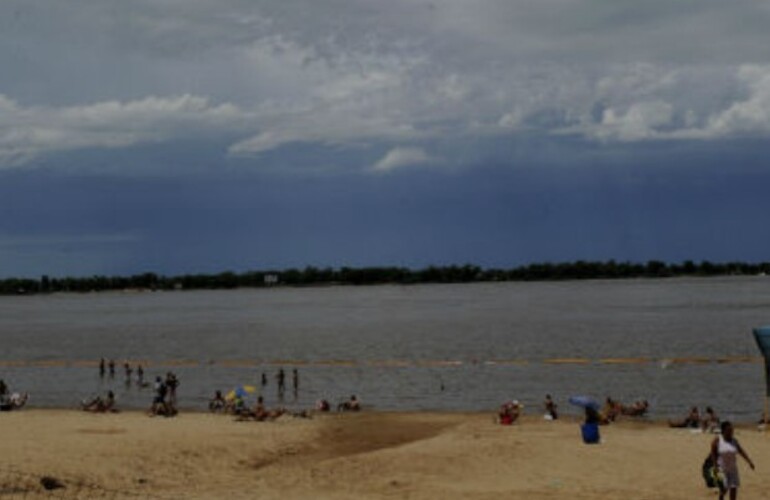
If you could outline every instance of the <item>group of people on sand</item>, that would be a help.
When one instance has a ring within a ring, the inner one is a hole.
[[[720,433],[720,420],[713,408],[710,406],[706,407],[705,411],[702,416],[696,406],[692,406],[687,414],[683,419],[677,420],[669,420],[668,423],[671,428],[681,428],[698,429],[704,432],[716,433]]]
[[[595,419],[598,424],[605,425],[615,421],[620,416],[640,417],[646,415],[649,409],[649,404],[647,400],[638,400],[630,405],[625,405],[607,396],[604,406],[599,410],[594,410],[592,419]],[[523,406],[516,400],[504,402],[499,408],[497,418],[498,422],[504,425],[509,425],[513,423],[518,419],[522,412]],[[550,394],[546,394],[543,404],[545,412],[543,417],[547,420],[556,420],[559,418],[558,407]]]
[[[513,399],[505,402],[500,405],[496,418],[497,422],[502,425],[510,425],[516,422],[523,412],[524,405],[517,400]],[[545,410],[544,418],[548,420],[554,420],[558,419],[558,413],[557,409],[558,405],[554,402],[550,394],[546,394],[543,406]]]
[[[0,379],[0,411],[10,411],[20,409],[24,407],[29,398],[28,393],[11,392],[4,380]]]
[[[273,420],[288,412],[285,408],[279,407],[272,410],[268,410],[265,405],[263,396],[259,395],[254,406],[250,408],[241,393],[234,392],[225,397],[220,390],[216,390],[214,396],[209,400],[208,407],[210,412],[217,413],[222,413],[236,416],[238,420],[247,420],[251,419],[259,421]]]
[[[81,407],[83,411],[87,411],[97,413],[114,412],[118,411],[115,406],[115,396],[112,390],[110,390],[105,398],[97,396],[89,400],[85,400],[81,402]]]
[[[161,416],[170,417],[178,414],[177,405],[177,397],[176,393],[180,383],[176,375],[172,372],[167,372],[165,379],[160,376],[156,376],[153,386],[154,394],[151,406],[148,412],[150,416]]]
[[[604,404],[598,414],[600,424],[605,425],[615,421],[621,416],[640,417],[645,416],[649,409],[649,402],[645,399],[637,400],[630,405],[626,405],[608,396]]]
[[[310,417],[313,413],[309,410],[303,410],[296,412],[290,412],[284,407],[280,406],[269,410],[265,405],[263,396],[259,395],[253,407],[248,406],[242,393],[236,390],[224,397],[221,390],[216,390],[214,396],[208,401],[208,408],[210,412],[235,415],[237,420],[245,420],[268,421],[274,420],[284,415],[289,414],[295,417]],[[349,399],[338,404],[337,411],[361,411],[360,399],[355,395],[351,395]],[[331,405],[327,399],[321,399],[316,402],[314,411],[323,413],[331,411]]]

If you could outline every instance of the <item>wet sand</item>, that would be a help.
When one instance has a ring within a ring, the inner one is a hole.
[[[699,472],[713,436],[668,428],[662,423],[625,421],[601,428],[603,443],[592,447],[581,444],[577,420],[548,422],[532,415],[509,427],[495,425],[491,414],[443,413],[391,413],[329,414],[307,419],[284,417],[274,422],[235,422],[231,416],[185,413],[173,418],[149,417],[142,413],[91,414],[68,410],[26,410],[0,414],[3,432],[0,460],[0,492],[29,496],[39,476],[48,475],[59,479],[71,493],[90,487],[95,498],[233,498],[330,499],[391,498],[429,499],[444,498],[492,499],[507,498],[550,499],[716,499],[715,491],[705,488]],[[770,498],[770,433],[759,433],[754,427],[738,427],[736,435],[758,466],[754,472],[741,462],[742,486],[739,498]]]

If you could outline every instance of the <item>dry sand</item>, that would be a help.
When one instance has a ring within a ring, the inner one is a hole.
[[[3,429],[0,459],[0,498],[31,497],[26,489],[46,474],[62,480],[71,494],[80,491],[82,497],[187,498],[214,498],[349,499],[376,498],[444,499],[451,498],[486,499],[513,498],[540,499],[716,499],[715,491],[706,489],[699,472],[713,436],[672,429],[658,423],[620,422],[601,429],[603,444],[589,447],[581,443],[577,421],[547,422],[533,416],[508,427],[495,425],[491,414],[419,413],[392,413],[330,414],[308,419],[285,417],[275,422],[236,422],[229,416],[185,413],[173,419],[151,418],[141,413],[89,414],[70,410],[26,410],[0,414]],[[738,427],[737,436],[758,466],[754,472],[741,462],[742,486],[739,497],[747,499],[770,498],[770,435],[749,427]],[[80,482],[104,488],[88,490],[76,485]]]

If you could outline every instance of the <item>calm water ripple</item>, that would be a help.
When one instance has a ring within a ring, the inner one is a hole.
[[[652,403],[654,418],[683,414],[687,406],[712,404],[725,416],[744,421],[758,417],[762,409],[763,373],[750,329],[770,322],[770,277],[733,277],[729,278],[402,286],[279,288],[258,290],[76,294],[0,298],[0,336],[4,347],[0,360],[0,375],[14,389],[32,393],[31,405],[69,407],[85,397],[114,388],[122,407],[149,407],[151,391],[123,383],[122,361],[146,363],[146,379],[172,369],[181,378],[180,405],[199,409],[215,388],[226,389],[238,384],[258,384],[262,371],[269,375],[269,384],[263,389],[269,404],[277,404],[274,375],[280,366],[299,369],[302,384],[295,400],[290,390],[283,404],[306,408],[322,397],[335,401],[355,393],[370,407],[381,409],[489,410],[505,399],[518,398],[528,406],[527,411],[539,412],[544,393],[551,393],[567,412],[566,398],[577,393],[629,401],[644,397]],[[101,357],[114,358],[119,365],[115,379],[99,379],[95,363]]]

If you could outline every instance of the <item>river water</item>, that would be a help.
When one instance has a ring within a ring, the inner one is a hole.
[[[650,401],[652,418],[683,415],[689,405],[713,405],[722,416],[745,421],[759,417],[763,406],[764,376],[750,329],[770,322],[770,277],[733,277],[725,278],[589,281],[444,285],[287,288],[220,291],[137,292],[0,297],[0,375],[12,389],[31,393],[30,406],[75,407],[82,398],[114,389],[121,408],[149,407],[152,390],[125,383],[122,362],[143,363],[146,380],[173,370],[180,379],[179,399],[181,408],[202,409],[214,389],[228,390],[239,384],[256,385],[270,406],[280,403],[291,408],[308,408],[320,397],[335,402],[357,393],[366,407],[383,410],[487,410],[510,398],[521,400],[526,412],[539,413],[544,394],[551,393],[564,412],[578,413],[565,402],[570,395],[587,394],[603,400],[608,394],[626,403],[642,397]],[[98,376],[97,361],[102,357],[117,360],[116,377]],[[275,374],[282,366],[287,372],[287,392],[279,402]],[[301,381],[296,396],[292,390],[291,370],[297,368]],[[261,388],[260,375],[267,374],[269,384]]]

